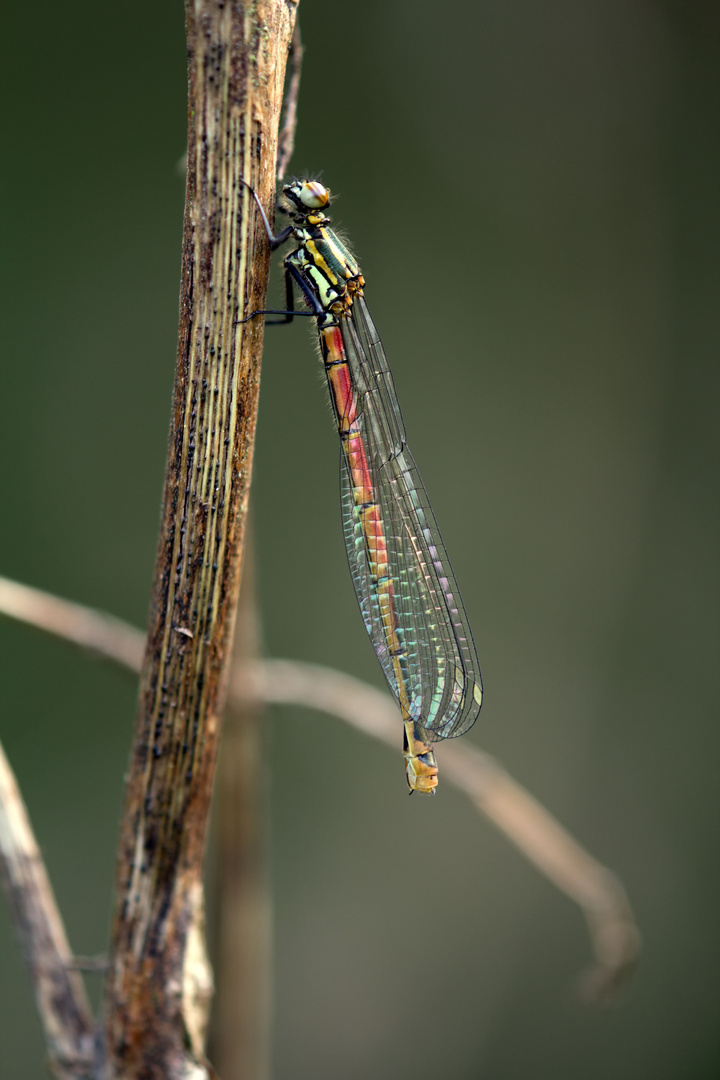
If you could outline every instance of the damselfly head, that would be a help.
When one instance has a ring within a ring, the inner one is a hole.
[[[330,199],[330,191],[316,180],[295,180],[290,184],[286,185],[283,189],[284,194],[301,210],[317,210],[328,206]]]

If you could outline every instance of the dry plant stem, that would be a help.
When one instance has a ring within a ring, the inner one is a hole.
[[[69,969],[71,953],[52,890],[12,771],[0,745],[0,874],[7,894],[11,912],[31,975],[39,1014],[42,1022],[51,1070],[61,1080],[73,1080],[87,1073],[93,1059],[93,1020],[80,974]]]
[[[277,179],[280,183],[285,174],[294,150],[295,135],[297,122],[297,112],[303,52],[299,22],[296,21],[293,36],[290,56],[292,69],[288,90],[285,101],[283,123],[278,142]]]
[[[599,1002],[609,1000],[633,970],[640,948],[639,933],[623,887],[611,872],[595,860],[494,760],[471,745],[456,742],[443,744],[442,776],[460,787],[480,810],[563,892],[580,905],[588,921],[597,962],[584,981],[585,995]],[[318,666],[286,661],[262,661],[245,671],[233,671],[229,700],[242,702],[250,692],[265,702],[317,708],[338,717],[397,750],[398,736],[397,708],[388,695],[342,673]],[[48,596],[53,617],[43,617],[39,591],[28,589],[28,600],[24,616],[17,592],[26,588],[11,582],[12,610],[8,610],[5,579],[0,579],[0,610],[47,630],[63,633],[55,617],[63,601]],[[86,630],[97,619],[96,650],[119,662],[138,651],[143,635],[127,625],[123,644],[107,628],[117,629],[118,621],[100,613],[87,611]],[[76,638],[76,605],[69,605],[66,637],[87,645],[87,637]],[[107,645],[119,646],[116,653]]]
[[[0,576],[0,613],[35,627],[97,654],[111,659],[134,671],[140,671],[145,649],[145,636],[125,622],[112,616]]]
[[[210,1031],[209,1056],[223,1079],[250,1077],[254,1080],[268,1080],[270,1073],[270,984],[272,941],[271,904],[267,862],[267,804],[265,753],[266,716],[259,699],[249,689],[241,701],[231,700],[224,720],[213,813],[213,828],[211,893],[214,897],[212,947],[217,990]],[[248,670],[248,662],[258,658],[259,634],[251,543],[246,551],[233,650],[233,670]]]
[[[210,1076],[203,1045],[208,1003],[208,974],[201,943],[203,854],[238,588],[257,408],[262,319],[239,324],[244,315],[264,306],[270,252],[242,176],[266,205],[272,203],[283,78],[296,5],[285,0],[259,0],[246,6],[236,0],[186,0],[189,65],[189,128],[178,356],[161,526],[133,749],[127,781],[116,874],[116,902],[106,994],[107,1080],[147,1080]]]

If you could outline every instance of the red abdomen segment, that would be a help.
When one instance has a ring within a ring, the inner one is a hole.
[[[371,587],[379,608],[386,648],[393,667],[399,702],[404,720],[410,719],[408,690],[403,665],[404,652],[398,632],[399,626],[394,597],[394,585],[389,573],[387,546],[380,508],[376,500],[362,427],[362,417],[357,415],[358,402],[356,390],[346,356],[342,334],[339,325],[319,330],[324,365],[344,455],[351,481],[356,520],[360,526],[364,543]]]

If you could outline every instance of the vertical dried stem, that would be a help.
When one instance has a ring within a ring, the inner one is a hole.
[[[290,55],[291,63],[291,72],[285,101],[283,122],[278,141],[277,176],[278,184],[282,181],[293,153],[294,147],[303,52],[299,23],[296,22],[293,35]]]
[[[241,700],[230,700],[224,725],[214,812],[215,897],[213,927],[217,996],[211,1026],[210,1055],[223,1080],[265,1080],[269,1077],[270,995],[272,938],[271,905],[267,863],[267,801],[265,759],[265,711],[249,684]],[[251,680],[253,665],[257,660],[259,635],[251,545],[245,560],[233,654],[234,678]]]
[[[186,0],[189,65],[189,130],[178,357],[160,536],[133,751],[127,784],[116,877],[117,897],[107,995],[108,1076],[126,1078],[207,1076],[202,1045],[206,1004],[191,995],[188,956],[188,935],[200,920],[202,905],[202,859],[239,582],[257,403],[262,319],[239,325],[242,315],[264,306],[269,253],[242,175],[268,206],[274,190],[276,143],[286,58],[297,4],[291,0],[260,0],[246,7],[237,0]]]

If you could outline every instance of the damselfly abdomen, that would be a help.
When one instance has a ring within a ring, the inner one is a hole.
[[[351,574],[362,615],[390,689],[398,701],[404,723],[403,751],[410,790],[434,794],[438,771],[430,743],[465,733],[474,723],[481,707],[482,683],[475,646],[457,584],[423,484],[407,444],[402,416],[382,344],[363,296],[364,278],[356,262],[322,211],[330,202],[330,192],[317,181],[296,180],[282,188],[286,201],[278,207],[292,222],[276,237],[255,195],[272,248],[292,239],[295,246],[284,258],[288,308],[254,313],[283,315],[283,322],[300,313],[316,318],[322,357],[341,443],[341,490],[343,529]],[[293,283],[299,287],[309,311],[295,312]]]

